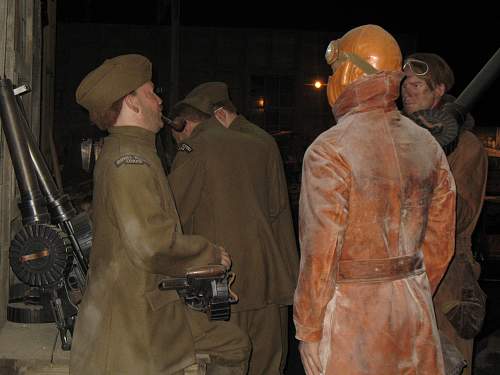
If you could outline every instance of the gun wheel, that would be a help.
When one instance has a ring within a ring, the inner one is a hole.
[[[64,276],[71,264],[70,254],[71,244],[68,238],[64,232],[56,226],[41,224],[25,225],[20,231],[19,231],[11,242],[10,253],[10,264],[13,271],[20,281],[31,286],[44,287],[53,285],[60,281]]]

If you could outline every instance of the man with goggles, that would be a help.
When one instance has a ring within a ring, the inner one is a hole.
[[[432,56],[432,64],[435,69],[431,71],[427,62],[421,58],[416,58],[422,55],[425,59],[428,54],[416,54],[411,56],[418,56],[407,58],[404,63],[403,68],[406,77],[402,85],[402,96],[405,112],[410,114],[420,110],[428,109],[436,107],[445,93],[454,85],[454,78],[453,73],[445,61],[436,55]]]
[[[474,119],[468,114],[459,130],[455,148],[447,157],[457,188],[455,255],[433,299],[438,328],[458,349],[468,364],[463,373],[465,375],[471,374],[471,368],[474,336],[479,333],[485,314],[485,297],[477,281],[480,271],[480,266],[472,257],[471,237],[480,214],[486,186],[488,163],[487,154],[482,144],[470,130],[474,127]],[[404,65],[405,79],[402,85],[403,111],[409,115],[428,110],[440,110],[447,103],[452,103],[456,99],[447,93],[454,85],[454,74],[450,67],[440,56],[430,53],[416,53],[407,58]]]
[[[326,59],[333,71],[328,81],[327,96],[338,124],[323,133],[309,147],[304,158],[299,217],[301,253],[301,267],[294,302],[294,318],[301,357],[307,375],[401,374],[408,373],[444,375],[444,364],[432,304],[432,293],[437,287],[453,254],[455,210],[455,186],[443,151],[429,132],[400,114],[395,104],[403,75],[401,71],[402,58],[398,44],[388,32],[376,25],[365,25],[353,29],[328,47]]]

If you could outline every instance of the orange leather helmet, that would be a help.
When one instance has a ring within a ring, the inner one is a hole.
[[[401,71],[402,57],[398,43],[389,33],[382,28],[376,25],[364,25],[352,29],[339,39],[331,41],[327,49],[325,56],[327,62],[332,68],[333,72],[328,81],[327,92],[329,103],[332,107],[337,99],[347,86],[365,74],[373,74],[379,71]]]

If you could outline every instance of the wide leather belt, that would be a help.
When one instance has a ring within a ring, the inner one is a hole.
[[[346,282],[368,282],[394,280],[406,278],[424,272],[423,254],[420,251],[415,254],[410,256],[406,256],[382,259],[362,260],[343,260],[339,262],[338,272],[336,281],[339,283]]]

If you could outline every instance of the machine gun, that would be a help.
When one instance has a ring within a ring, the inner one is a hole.
[[[29,87],[24,86],[14,89],[10,79],[0,79],[0,114],[4,131],[20,193],[20,201],[18,205],[21,213],[23,226],[16,234],[11,242],[10,253],[10,266],[19,280],[29,287],[23,288],[11,288],[11,302],[24,302],[28,305],[38,305],[38,309],[21,308],[8,305],[8,319],[15,322],[32,323],[48,322],[47,309],[51,311],[52,321],[56,323],[60,335],[63,350],[69,350],[75,321],[78,310],[77,306],[85,290],[89,256],[92,240],[91,223],[86,213],[77,213],[68,196],[58,189],[34,140],[19,95],[29,91]]]
[[[187,272],[185,277],[163,279],[159,285],[159,290],[176,290],[179,295],[190,308],[198,311],[205,312],[210,320],[229,320],[230,316],[230,305],[238,301],[237,295],[231,291],[230,286],[234,280],[234,273],[228,273],[223,265],[210,265],[192,269]]]
[[[433,109],[421,110],[409,115],[411,119],[421,126],[429,130],[444,149],[446,154],[450,154],[457,145],[460,127],[465,121],[467,115],[482,95],[496,79],[500,73],[500,48],[496,52],[468,85],[454,102],[446,103],[442,109]]]

